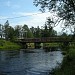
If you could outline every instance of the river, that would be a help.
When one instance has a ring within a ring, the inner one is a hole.
[[[44,52],[44,50],[43,49],[39,49],[27,50],[26,51],[21,49],[22,50],[16,51],[18,50],[10,51],[0,51],[0,75],[48,75],[50,71],[56,67],[60,64],[61,64],[61,63],[63,59],[63,54],[62,56],[61,51],[56,51],[48,52]],[[28,51],[30,52],[27,52]]]

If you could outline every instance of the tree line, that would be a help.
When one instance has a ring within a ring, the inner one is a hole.
[[[21,25],[17,25],[14,27],[10,26],[8,19],[4,24],[5,25],[0,24],[1,27],[2,25],[2,30],[1,29],[0,31],[2,31],[2,33],[4,33],[5,39],[8,40],[12,41],[16,39],[17,38],[35,38],[48,37],[52,37],[50,36],[54,37],[52,36],[57,36],[57,31],[54,30],[52,26],[52,24],[55,22],[51,21],[51,20],[49,17],[41,29],[38,25],[36,28],[32,26],[31,28],[27,27],[29,26],[25,24],[23,26]],[[0,32],[0,36],[2,35]]]

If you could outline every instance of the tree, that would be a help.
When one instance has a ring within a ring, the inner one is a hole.
[[[22,28],[22,26],[20,25],[16,25],[15,27],[14,34],[16,38],[19,38],[19,34]]]
[[[13,41],[14,37],[14,28],[10,26],[9,25],[9,21],[7,20],[4,25],[3,28],[5,35],[5,39],[8,40]]]
[[[8,36],[9,30],[8,31],[9,25],[9,21],[7,20],[4,25],[4,27],[5,39],[8,40]]]
[[[42,8],[40,9],[42,12],[46,12],[44,11],[48,9],[50,11],[51,10],[55,12],[56,10],[56,12],[61,19],[59,20],[65,20],[64,27],[66,30],[66,27],[70,27],[71,29],[71,25],[73,28],[73,25],[75,29],[75,0],[34,0],[34,4],[35,6],[39,6]]]
[[[40,38],[41,36],[41,30],[38,25],[37,28],[31,27],[30,29],[32,33],[35,38]]]
[[[2,38],[4,33],[3,30],[3,26],[4,25],[0,24],[0,38]]]
[[[67,35],[64,31],[61,35],[61,37],[67,37],[68,35],[68,33]]]
[[[32,26],[30,29],[31,33],[32,32],[34,38],[35,36],[35,28]]]
[[[8,31],[8,39],[11,41],[15,40],[14,39],[14,31],[13,27],[9,26]]]
[[[42,37],[49,37],[49,34],[47,25],[45,23],[44,29],[40,30],[42,31],[41,34],[42,32]]]
[[[24,33],[24,37],[28,38],[26,37],[30,38],[34,36],[33,35],[32,33],[26,24],[23,24],[25,25],[21,28],[25,31]]]
[[[48,17],[46,22],[45,23],[44,29],[42,31],[42,37],[50,37],[58,35],[57,34],[57,33],[53,28],[53,24],[54,22],[49,18],[51,17]]]
[[[9,25],[9,21],[7,20],[4,25],[3,27],[5,28],[3,28],[5,35],[5,39],[7,40],[11,40],[12,41],[14,37],[14,28],[10,26]]]
[[[53,30],[54,32],[52,25],[53,27],[53,23],[55,23],[49,18],[51,17],[48,17],[46,23],[45,23],[48,27],[48,32],[49,36],[53,36],[54,35],[53,32],[54,34]]]

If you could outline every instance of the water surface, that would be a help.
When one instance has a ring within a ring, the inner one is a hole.
[[[61,55],[61,51],[46,52],[45,53],[43,49],[32,49],[34,50],[30,50],[30,52],[26,52],[25,50],[16,51],[18,50],[12,51],[0,51],[0,74],[5,75],[48,75],[51,70],[56,67],[62,62],[63,58],[62,53]]]

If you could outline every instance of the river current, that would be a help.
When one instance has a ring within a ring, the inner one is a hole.
[[[44,50],[42,49],[35,49],[31,50],[28,50],[24,51],[26,50],[22,50],[16,51],[18,50],[10,51],[0,51],[0,75],[48,75],[51,70],[59,66],[60,63],[61,65],[63,58],[63,54],[62,56],[61,51],[56,51],[48,52],[44,52]],[[28,51],[30,52],[25,52]]]

